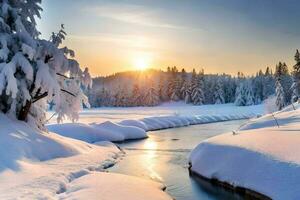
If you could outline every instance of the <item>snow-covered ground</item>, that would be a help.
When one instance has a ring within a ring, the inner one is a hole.
[[[50,122],[54,123],[47,126],[49,130],[64,136],[82,140],[90,143],[98,141],[102,141],[106,140],[111,141],[122,141],[130,139],[139,139],[147,137],[146,131],[186,126],[196,124],[208,123],[231,120],[252,118],[264,113],[263,105],[259,105],[246,107],[238,107],[231,104],[194,106],[179,102],[175,103],[170,103],[155,107],[106,108],[88,109],[80,113],[80,123],[55,124],[55,118]]]
[[[279,129],[273,116],[269,114],[257,119],[252,120],[244,126],[236,134],[230,133],[225,134],[211,138],[203,142],[196,147],[191,154],[190,158],[191,168],[192,171],[207,178],[214,178],[232,185],[250,189],[275,199],[300,199],[300,150],[299,146],[300,142],[300,106],[296,105],[296,111],[290,106],[280,112],[274,114],[279,124]]]
[[[241,107],[236,107],[232,104],[226,105],[188,106],[179,103],[147,108],[110,108],[86,110],[79,115],[82,117],[79,123],[53,124],[47,125],[51,132],[48,133],[33,129],[29,124],[11,119],[0,113],[0,199],[88,199],[110,199],[149,199],[158,200],[172,199],[162,191],[163,184],[143,180],[118,174],[106,173],[105,169],[115,163],[118,158],[122,156],[122,152],[113,144],[107,141],[120,141],[147,137],[146,131],[151,130],[171,127],[184,126],[191,124],[246,118],[263,113],[263,106]]]
[[[41,132],[32,128],[26,123],[9,119],[6,115],[0,114],[0,199],[99,199],[100,194],[102,199],[126,199],[122,197],[130,199],[140,199],[141,195],[148,193],[148,199],[153,199],[170,200],[171,198],[166,194],[162,192],[163,185],[149,181],[145,181],[135,178],[126,177],[118,174],[106,173],[105,169],[115,163],[117,158],[122,155],[121,151],[113,144],[109,142],[100,142],[92,144],[51,133]],[[125,197],[126,190],[128,192]],[[121,183],[122,188],[119,188]]]

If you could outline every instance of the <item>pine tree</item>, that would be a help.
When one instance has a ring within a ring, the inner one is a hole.
[[[175,65],[172,69],[172,77],[170,85],[170,100],[175,101],[179,101],[180,99],[180,79],[178,75],[178,71]]]
[[[160,101],[159,102],[159,97],[154,85],[153,81],[151,79],[150,86],[148,89],[147,94],[146,92],[144,103],[145,101],[145,105],[150,106],[154,106],[158,105]]]
[[[280,80],[281,79],[277,78],[276,83],[276,105],[279,111],[280,110],[285,106],[285,94],[282,86],[281,85]]]
[[[280,61],[278,65],[276,65],[276,70],[274,75],[277,81],[278,78],[283,89],[285,95],[284,100],[285,98],[285,104],[288,104],[290,102],[292,94],[290,89],[292,85],[292,80],[289,74],[288,68],[286,64],[281,62]]]
[[[263,82],[263,100],[267,99],[267,98],[275,93],[275,81],[271,71],[269,67],[268,68],[267,66],[266,71],[264,75]]]
[[[300,55],[298,50],[296,50],[295,59],[296,63],[293,67],[293,73],[292,71],[293,79],[293,83],[291,88],[292,90],[292,97],[291,101],[294,102],[298,101],[300,93]]]
[[[88,105],[87,98],[82,91],[82,85],[91,86],[91,79],[88,70],[82,72],[77,62],[69,57],[74,57],[74,52],[70,50],[66,47],[62,48],[58,47],[64,39],[65,33],[62,28],[58,34],[54,34],[50,41],[42,40],[38,38],[39,32],[36,28],[36,23],[35,18],[40,16],[41,9],[40,0],[21,1],[0,1],[0,16],[1,20],[0,27],[0,100],[0,111],[20,120],[34,122],[38,127],[43,128],[45,117],[47,102],[52,102],[55,106],[55,110],[58,114],[58,120],[62,120],[65,116],[75,121],[78,117],[78,112],[82,107],[82,102]],[[67,73],[70,77],[66,76]]]
[[[204,72],[205,71],[201,70],[198,75],[196,74],[195,70],[193,70],[192,79],[192,91],[191,98],[194,105],[203,105],[205,100],[203,88],[204,88]]]
[[[141,106],[142,104],[143,96],[140,90],[140,88],[138,84],[134,84],[130,100],[131,103],[129,104],[132,106]]]
[[[224,96],[224,92],[222,86],[222,84],[220,79],[219,77],[215,86],[214,93],[214,103],[217,104],[224,104],[225,102]]]
[[[245,106],[254,105],[254,100],[253,91],[250,82],[247,80],[243,80],[245,81],[242,81],[236,91],[236,96],[235,105],[240,106]]]

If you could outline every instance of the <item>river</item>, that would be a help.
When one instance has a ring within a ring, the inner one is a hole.
[[[190,200],[235,199],[243,199],[241,196],[225,190],[221,187],[215,186],[205,181],[199,180],[195,180],[198,178],[189,176],[188,167],[188,156],[192,149],[203,140],[223,133],[238,129],[241,124],[245,123],[245,120],[237,120],[231,121],[214,123],[197,125],[185,127],[148,132],[149,138],[143,140],[127,142],[118,145],[125,150],[126,154],[122,160],[108,171],[136,176],[161,182],[167,187],[166,192],[168,193],[177,200]]]

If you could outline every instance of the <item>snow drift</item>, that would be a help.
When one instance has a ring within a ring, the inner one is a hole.
[[[298,104],[295,111],[289,107],[282,111],[274,114],[280,125],[279,129],[271,115],[267,115],[249,122],[242,130],[237,132],[237,134],[229,133],[211,138],[198,145],[192,152],[190,156],[191,170],[196,173],[210,179],[217,179],[235,186],[247,188],[268,196],[274,199],[300,199],[299,191],[300,185],[300,152],[299,148],[300,140],[299,128],[300,116],[300,112]]]
[[[0,113],[0,170],[3,169],[9,168],[13,170],[18,170],[18,165],[17,160],[28,159],[39,161],[43,161],[55,158],[62,157],[72,156],[85,151],[89,149],[88,144],[73,140],[69,138],[64,138],[58,135],[54,134],[43,133],[30,127],[30,125],[24,122],[16,121],[9,118],[5,115]]]
[[[152,200],[171,200],[172,198],[162,191],[163,185],[159,183],[151,181],[120,174],[100,173],[92,173],[92,174],[84,176],[72,182],[69,187],[64,193],[59,195],[60,199],[80,199],[99,200],[97,199],[106,200],[139,200],[143,199]],[[112,187],[117,191],[110,191]]]
[[[126,126],[107,121],[103,123],[97,124],[93,124],[89,125],[80,123],[53,124],[47,126],[48,130],[64,136],[84,141],[89,143],[93,143],[101,141],[107,141],[120,142],[125,140],[134,139],[141,139],[147,137],[145,130],[134,126]]]

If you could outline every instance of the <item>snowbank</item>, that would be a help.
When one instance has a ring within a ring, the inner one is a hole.
[[[89,149],[89,145],[73,139],[61,137],[61,136],[54,134],[43,133],[38,130],[33,129],[26,123],[18,121],[15,121],[0,113],[0,172],[7,168],[14,170],[19,170],[19,165],[16,161],[23,159],[29,159],[37,161],[43,161],[55,158],[73,156],[77,154],[85,152]]]
[[[228,183],[231,185],[250,189],[275,199],[299,199],[300,195],[299,191],[300,185],[300,151],[299,147],[300,141],[299,127],[300,117],[300,109],[295,110],[288,108],[283,111],[274,114],[280,124],[280,128],[277,127],[272,116],[267,115],[252,121],[235,134],[229,133],[211,138],[198,145],[192,152],[190,156],[191,170],[195,173],[210,179],[217,179],[220,181]]]
[[[93,143],[101,141],[109,141],[118,142],[131,139],[140,139],[148,137],[145,130],[134,126],[126,126],[107,121],[103,123],[97,124],[90,124],[92,125],[77,123],[54,124],[47,125],[48,130],[64,136],[84,141],[89,143]]]
[[[148,129],[147,125],[143,122],[139,120],[124,120],[119,123],[120,125],[129,126],[134,126],[142,129],[146,131],[148,130]]]
[[[119,174],[103,173],[93,173],[88,175],[87,175],[73,181],[65,192],[59,195],[59,198],[63,200],[66,199],[72,199],[83,200],[87,199],[92,200],[99,200],[97,199],[106,200],[140,200],[144,199],[151,200],[171,200],[172,198],[162,191],[163,185],[159,183],[142,179],[124,175]],[[114,188],[115,191],[110,190]]]
[[[147,134],[146,131],[151,131],[199,124],[241,119],[246,119],[254,117],[263,113],[263,106],[261,105],[242,107],[237,107],[232,104],[218,105],[208,105],[196,106],[183,104],[179,102],[180,103],[170,103],[155,107],[121,108],[110,108],[90,109],[86,110],[79,115],[85,120],[81,123],[51,124],[47,126],[50,131],[65,136],[91,143],[94,143],[100,141],[107,141],[120,142],[125,140],[146,138]],[[111,120],[109,121],[102,121],[104,120]],[[93,123],[86,123],[90,121]]]

